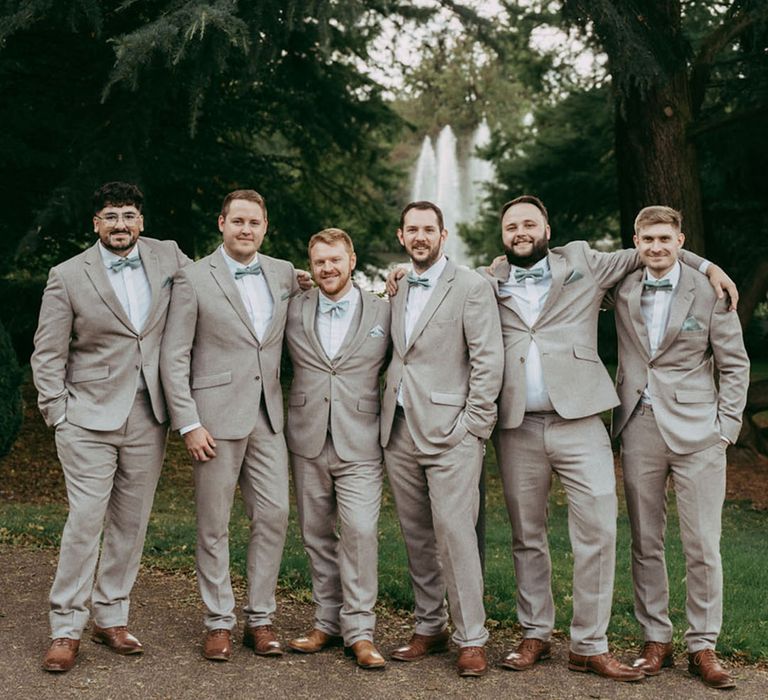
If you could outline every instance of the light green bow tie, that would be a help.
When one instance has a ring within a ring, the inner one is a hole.
[[[418,276],[411,272],[409,272],[407,276],[407,281],[410,286],[420,286],[426,288],[431,287],[431,281],[427,278]]]
[[[336,318],[341,318],[347,313],[350,303],[349,299],[333,302],[322,296],[319,298],[319,308],[321,313],[329,313]]]
[[[259,262],[256,262],[252,264],[236,270],[234,274],[235,279],[237,280],[247,275],[258,275],[262,274],[262,268]]]
[[[534,268],[529,270],[521,269],[514,269],[514,278],[517,283],[521,283],[527,279],[530,279],[535,282],[540,281],[543,277],[544,272],[542,268]]]
[[[140,257],[134,257],[128,258],[124,257],[117,260],[113,260],[109,265],[110,269],[115,272],[119,272],[126,267],[133,269],[140,267],[142,264]]]
[[[668,291],[672,291],[673,287],[671,280],[667,279],[661,279],[657,280],[651,279],[647,279],[643,281],[643,286],[646,288],[650,288],[655,290]]]

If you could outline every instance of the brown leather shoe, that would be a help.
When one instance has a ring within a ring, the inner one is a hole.
[[[505,658],[499,663],[500,667],[516,671],[523,671],[531,668],[539,661],[551,658],[551,644],[550,642],[532,638],[524,638],[515,650],[507,654]]]
[[[246,626],[244,633],[243,644],[247,647],[252,648],[255,654],[263,656],[278,656],[283,654],[283,649],[274,632],[271,625],[254,627]]]
[[[674,657],[673,646],[671,643],[651,642],[645,642],[642,651],[632,664],[632,668],[642,671],[646,676],[655,676],[659,674],[663,668],[674,666]]]
[[[735,687],[736,683],[728,672],[721,666],[713,649],[704,649],[688,655],[689,661],[688,669],[690,674],[701,677],[704,684],[710,687],[718,689],[730,689]]]
[[[118,654],[126,655],[139,654],[143,653],[143,647],[140,641],[128,631],[126,626],[119,626],[103,628],[92,623],[91,638],[94,642],[105,645]]]
[[[599,655],[585,656],[570,652],[568,666],[569,670],[580,672],[589,672],[594,673],[602,677],[617,681],[628,682],[640,681],[646,676],[643,672],[620,662],[608,652]]]
[[[464,677],[478,677],[484,675],[487,670],[487,661],[484,647],[476,646],[468,646],[464,647],[460,647],[457,662],[457,668],[459,676]]]
[[[70,670],[74,666],[77,654],[78,654],[80,641],[76,639],[61,637],[53,639],[49,648],[44,658],[42,665],[43,669],[50,672],[65,672]]]
[[[449,638],[448,630],[444,630],[435,635],[423,635],[416,633],[413,634],[408,643],[394,650],[391,654],[391,658],[400,661],[414,661],[422,659],[428,654],[438,653],[446,651]]]
[[[325,648],[332,646],[340,646],[343,642],[342,637],[335,635],[330,635],[318,629],[314,628],[305,636],[296,638],[288,642],[289,648],[296,652],[307,653],[315,653],[320,651]]]
[[[232,651],[231,630],[224,628],[216,628],[208,631],[203,642],[203,655],[206,659],[216,661],[230,661]]]
[[[386,661],[376,648],[372,642],[368,640],[360,640],[345,648],[345,654],[355,656],[358,667],[368,670],[382,670],[386,665]]]

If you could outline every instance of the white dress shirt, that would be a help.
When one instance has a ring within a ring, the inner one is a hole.
[[[432,266],[422,273],[412,272],[418,276],[429,280],[430,286],[426,287],[419,285],[410,285],[407,294],[404,324],[405,344],[408,345],[412,333],[435,288],[438,279],[444,270],[448,260],[443,254]],[[403,407],[402,381],[397,394],[397,404]]]
[[[245,275],[234,281],[250,319],[257,338],[262,341],[273,315],[274,307],[274,302],[270,291],[263,273]],[[233,277],[237,270],[258,262],[258,252],[250,262],[244,264],[236,261],[229,256],[221,245],[220,250]]]
[[[349,330],[360,299],[360,291],[353,285],[346,294],[336,301],[348,301],[349,305],[342,317],[332,312],[321,312],[319,302],[316,314],[316,331],[320,342],[328,358],[333,359],[338,353]],[[320,291],[320,296],[325,298],[331,303],[335,303]]]
[[[542,269],[542,276],[541,280],[526,279],[521,282],[515,281],[515,270],[524,269],[511,265],[508,281],[500,285],[501,294],[513,297],[528,327],[534,326],[545,304],[552,282],[552,277],[548,259],[545,257],[533,265],[530,269]],[[539,348],[532,338],[525,364],[526,390],[526,412],[549,412],[554,411],[546,386]]]

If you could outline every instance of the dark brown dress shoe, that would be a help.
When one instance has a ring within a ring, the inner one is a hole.
[[[78,655],[80,640],[62,637],[53,639],[49,648],[44,658],[42,665],[43,669],[50,672],[65,672],[70,670],[74,666],[77,654]]]
[[[274,632],[271,625],[254,627],[246,626],[244,633],[243,644],[247,647],[252,648],[255,654],[263,656],[278,656],[283,654],[283,649]]]
[[[620,662],[608,652],[599,655],[585,656],[570,652],[568,666],[569,670],[580,672],[590,672],[612,680],[624,682],[641,681],[645,676],[643,672]]]
[[[438,653],[446,651],[449,638],[448,630],[444,630],[436,635],[423,635],[416,633],[413,634],[408,643],[394,650],[391,654],[391,658],[400,661],[414,661],[422,659],[428,654]]]
[[[216,661],[230,661],[232,651],[231,630],[223,628],[218,628],[208,631],[205,637],[203,645],[203,655],[206,659]]]
[[[372,642],[368,640],[360,640],[345,648],[345,654],[354,656],[359,667],[368,670],[382,670],[386,665],[386,661],[376,648]]]
[[[705,649],[688,655],[689,661],[688,669],[690,674],[700,677],[703,683],[710,687],[718,689],[730,689],[735,687],[736,683],[728,672],[721,666],[713,649]]]
[[[550,642],[532,638],[526,638],[521,641],[516,650],[511,652],[501,661],[499,665],[504,668],[516,671],[523,671],[531,668],[539,661],[551,658],[551,644]]]
[[[314,628],[305,636],[293,639],[288,642],[289,648],[296,652],[307,653],[315,653],[331,646],[340,646],[343,642],[342,638],[337,635],[330,635],[318,629]]]
[[[484,675],[487,670],[487,661],[484,647],[472,646],[468,646],[459,648],[459,654],[457,662],[457,668],[459,676],[464,677],[478,677]]]
[[[632,664],[632,668],[642,671],[646,676],[655,676],[659,674],[663,668],[674,666],[674,660],[673,645],[670,643],[652,642],[645,642],[642,650],[639,656]]]
[[[140,654],[144,652],[143,647],[139,640],[129,632],[125,626],[121,626],[102,628],[93,623],[91,631],[91,638],[94,642],[105,645],[117,653],[123,655]]]

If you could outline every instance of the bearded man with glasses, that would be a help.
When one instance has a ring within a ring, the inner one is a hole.
[[[143,195],[137,186],[121,182],[106,183],[93,196],[93,228],[99,240],[86,251],[52,268],[45,288],[31,363],[40,409],[47,424],[55,428],[56,444],[66,483],[70,511],[62,535],[58,567],[50,595],[52,643],[43,660],[44,670],[63,673],[74,666],[82,633],[90,615],[87,604],[90,597],[93,613],[91,639],[122,655],[143,653],[142,645],[127,629],[130,594],[137,574],[151,507],[164,456],[167,432],[167,413],[158,370],[160,343],[164,331],[172,280],[178,268],[190,262],[174,242],[140,237],[144,227],[142,212]],[[99,558],[99,543],[103,529],[103,544]]]

